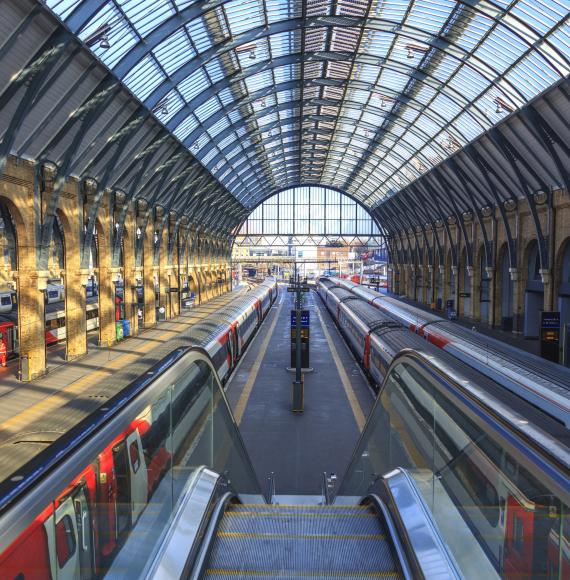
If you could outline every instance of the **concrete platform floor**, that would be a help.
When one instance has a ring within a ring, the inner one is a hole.
[[[259,480],[265,485],[270,472],[276,473],[276,494],[321,494],[322,472],[336,473],[340,478],[347,466],[367,416],[374,402],[374,395],[319,297],[313,291],[305,295],[311,319],[310,364],[314,372],[305,374],[305,411],[301,414],[291,412],[293,373],[286,370],[290,363],[290,311],[293,307],[293,296],[281,285],[279,297],[227,386],[227,395]]]
[[[93,347],[84,358],[61,365],[44,377],[29,383],[20,383],[13,375],[10,368],[1,370],[0,383],[0,479],[5,478],[90,413],[94,411],[172,350],[185,344],[184,336],[191,326],[211,314],[236,297],[237,291],[215,298],[184,313],[175,319],[159,323],[155,328],[144,331],[111,347]]]

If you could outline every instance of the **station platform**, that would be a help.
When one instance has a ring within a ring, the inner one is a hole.
[[[243,286],[184,312],[179,317],[159,323],[155,326],[110,347],[98,346],[91,341],[88,354],[80,359],[61,364],[47,375],[28,383],[18,382],[13,364],[0,370],[0,471],[0,479],[7,476],[85,417],[97,409],[178,346],[183,346],[183,338],[192,326],[210,315],[245,291],[247,287]],[[50,411],[63,409],[64,421],[59,411],[57,426],[50,419]]]
[[[304,413],[293,413],[291,409],[293,372],[287,370],[290,364],[290,312],[294,305],[294,295],[281,286],[278,299],[226,387],[227,396],[258,478],[263,483],[272,471],[275,475],[275,489],[278,496],[299,494],[320,495],[323,472],[334,473],[340,478],[346,469],[357,441],[374,402],[374,395],[360,369],[316,292],[307,292],[305,306],[310,312],[310,365],[315,371],[304,374]]]

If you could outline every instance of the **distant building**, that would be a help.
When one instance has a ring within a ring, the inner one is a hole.
[[[324,261],[331,261],[346,262],[352,258],[352,254],[350,246],[340,246],[336,247],[330,246],[317,246],[317,259],[319,262]]]

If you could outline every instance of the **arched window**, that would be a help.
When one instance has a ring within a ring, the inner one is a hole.
[[[353,245],[357,243],[364,245],[381,245],[382,234],[374,220],[365,208],[349,197],[335,190],[316,186],[305,186],[285,190],[269,198],[253,211],[238,232],[238,239],[250,236],[262,236],[274,238],[283,238],[283,245],[287,245],[290,237],[296,237],[295,245],[316,245],[334,241],[338,241]]]

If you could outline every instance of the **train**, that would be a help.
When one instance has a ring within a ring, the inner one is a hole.
[[[433,451],[433,429],[445,434],[438,449],[438,479],[453,503],[460,506],[463,518],[479,540],[488,560],[498,570],[503,570],[506,577],[529,577],[529,571],[539,566],[549,570],[559,570],[559,562],[551,543],[561,543],[547,516],[553,509],[541,492],[539,482],[504,451],[482,437],[473,446],[467,425],[458,429],[455,421],[442,409],[434,419],[433,398],[421,390],[412,394],[409,388],[402,388],[399,402],[392,401],[393,411],[398,413],[398,422],[404,427],[423,425],[425,430],[407,431],[405,436],[422,455],[429,456]],[[352,351],[369,378],[374,389],[380,393],[393,361],[406,349],[422,353],[441,367],[457,381],[471,384],[490,393],[506,396],[513,406],[534,414],[533,419],[542,425],[550,423],[567,442],[568,430],[549,415],[530,406],[524,398],[503,389],[500,384],[427,341],[419,334],[410,331],[409,327],[357,295],[348,286],[336,284],[337,280],[320,278],[317,291]],[[406,460],[400,448],[402,456],[399,460],[406,468]],[[570,562],[561,560],[563,569],[567,569]],[[547,559],[548,550],[556,555]],[[391,439],[386,432],[387,444]]]
[[[207,424],[205,417],[212,409],[212,392],[208,382],[209,365],[195,365],[180,372],[176,383],[162,374],[166,365],[162,360],[156,366],[160,371],[156,377],[162,394],[141,410],[125,429],[109,440],[101,451],[73,477],[69,483],[0,555],[0,578],[59,578],[84,580],[101,577],[109,567],[173,465],[179,465],[188,453],[196,433],[196,424]],[[193,326],[187,337],[188,346],[178,350],[186,352],[197,346],[207,355],[221,382],[225,382],[277,297],[278,289],[276,279],[267,279],[205,320]],[[135,381],[150,381],[151,371]],[[119,392],[120,406],[124,406],[123,394]],[[172,429],[171,438],[167,433],[169,425]],[[164,396],[164,389],[171,389],[168,395]]]
[[[322,283],[340,287],[355,295],[398,322],[426,341],[442,349],[458,359],[562,422],[570,428],[570,369],[546,360],[507,344],[444,319],[432,312],[428,312],[393,297],[388,296],[347,280],[336,278],[324,278]]]

